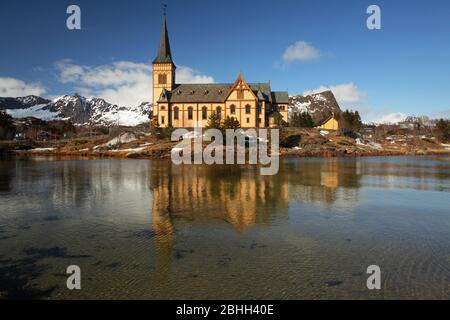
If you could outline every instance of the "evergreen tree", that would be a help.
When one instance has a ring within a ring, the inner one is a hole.
[[[358,111],[352,112],[354,111],[346,110],[342,115],[342,117],[346,124],[347,129],[354,132],[357,132],[361,130],[362,124],[361,118]]]
[[[233,129],[235,130],[240,128],[240,124],[238,120],[232,117],[228,117],[224,120],[223,127],[224,130],[229,129]]]
[[[440,119],[436,124],[435,128],[437,136],[444,142],[450,141],[450,120],[448,120]]]
[[[221,129],[221,122],[216,113],[213,113],[209,116],[207,124],[206,129]]]
[[[285,126],[286,126],[286,123],[283,119],[282,115],[280,113],[276,112],[274,115],[274,123],[276,128],[281,128]]]
[[[15,128],[13,124],[12,117],[2,110],[0,110],[0,140],[8,140],[13,138],[15,133]]]
[[[313,119],[312,118],[308,112],[304,112],[298,113],[300,112],[296,112],[291,116],[290,125],[290,126],[295,127],[299,127],[310,128],[314,127]]]

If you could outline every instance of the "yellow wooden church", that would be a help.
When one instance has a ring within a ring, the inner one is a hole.
[[[206,126],[209,116],[214,113],[222,121],[228,117],[237,119],[243,128],[261,128],[273,125],[277,114],[281,115],[284,121],[288,122],[288,111],[289,99],[288,92],[271,91],[270,82],[264,83],[247,83],[241,72],[233,83],[193,84],[176,84],[176,67],[172,58],[167,27],[166,16],[164,15],[160,42],[157,56],[153,61],[153,117],[157,119],[159,127],[190,128],[197,126]]]

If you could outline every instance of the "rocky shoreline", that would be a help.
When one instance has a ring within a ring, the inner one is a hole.
[[[284,158],[298,158],[313,157],[317,158],[348,157],[397,156],[406,155],[450,155],[450,145],[436,141],[433,137],[417,136],[390,136],[374,139],[352,138],[337,132],[320,131],[315,129],[296,129],[287,132],[289,146],[281,145],[279,155]],[[92,138],[82,138],[48,142],[17,142],[13,141],[0,143],[0,154],[11,154],[19,156],[49,156],[66,157],[136,159],[170,159],[172,149],[179,143],[164,139],[157,139],[147,134],[140,134],[125,132],[113,138],[107,136]]]
[[[91,159],[111,158],[120,159],[149,159],[154,160],[167,159],[171,159],[171,152],[172,148],[167,146],[156,146],[140,151],[121,150],[113,151],[64,151],[56,149],[39,148],[28,150],[10,150],[7,154],[18,156],[37,156],[66,157],[77,157]],[[428,155],[446,155],[450,156],[450,150],[434,149],[428,149],[426,150],[420,149],[412,151],[402,150],[397,151],[389,150],[326,150],[328,149],[310,151],[300,150],[281,149],[279,154],[281,158],[336,158],[341,157],[345,158],[366,157],[398,156],[415,155],[419,156]]]

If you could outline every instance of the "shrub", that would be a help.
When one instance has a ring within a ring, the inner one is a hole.
[[[280,146],[286,148],[293,148],[299,146],[299,144],[301,140],[301,135],[289,135],[282,132],[282,133],[280,137]]]

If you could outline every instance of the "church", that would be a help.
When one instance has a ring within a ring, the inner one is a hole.
[[[264,83],[247,83],[241,72],[233,83],[183,84],[176,83],[176,67],[173,61],[168,34],[166,17],[164,14],[160,42],[157,56],[153,61],[153,116],[160,127],[191,128],[198,126],[205,127],[210,116],[214,114],[222,121],[228,117],[237,119],[242,128],[261,128],[273,126],[278,114],[288,123],[288,113],[289,97],[287,91],[271,91],[270,82]]]

